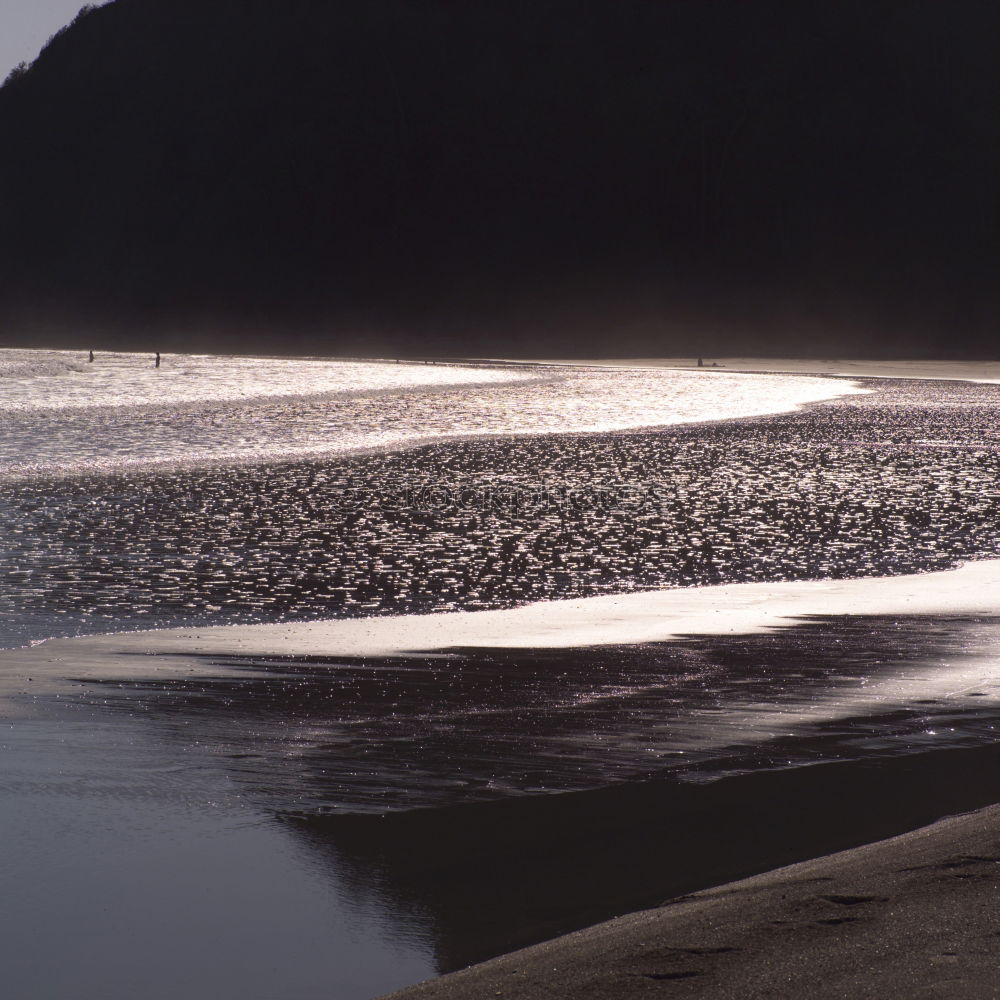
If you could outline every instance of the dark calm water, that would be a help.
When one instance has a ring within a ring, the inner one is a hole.
[[[964,615],[826,618],[820,606],[809,619],[780,633],[593,650],[460,650],[397,659],[258,658],[192,662],[197,681],[89,684],[16,707],[0,734],[4,898],[0,951],[11,996],[309,998],[356,1000],[694,888],[934,819],[936,808],[970,808],[994,793],[998,693],[996,617]],[[503,372],[441,376],[345,371],[273,368],[266,399],[229,384],[213,360],[192,361],[187,394],[169,414],[150,395],[149,374],[126,358],[115,361],[132,394],[120,407],[73,384],[77,406],[32,408],[25,380],[75,378],[59,370],[0,379],[0,423],[7,431],[0,509],[0,645],[107,630],[505,607],[530,601],[706,583],[860,577],[928,571],[1000,554],[1000,385],[872,381],[871,391],[787,413],[678,425],[676,419],[760,413],[776,386],[816,399],[820,380],[710,381],[577,371],[569,381],[540,370],[514,381]],[[483,425],[498,437],[469,437]]]
[[[200,995],[364,998],[708,885],[857,844],[994,801],[1000,754],[999,616],[815,617],[783,632],[596,650],[466,650],[451,658],[225,661],[226,679],[93,685],[47,704],[43,718],[14,720],[3,733],[3,884],[20,905],[0,911],[8,981],[17,997],[38,996],[89,969],[87,997]]]
[[[814,617],[770,634],[699,637],[644,645],[539,650],[450,648],[446,657],[203,657],[190,680],[91,683],[72,704],[145,720],[151,731],[187,746],[193,733],[211,761],[274,813],[305,815],[372,814],[458,806],[528,795],[581,791],[625,782],[664,778],[700,784],[730,774],[990,742],[998,735],[1000,608],[996,617],[960,615]],[[213,681],[212,663],[226,672]]]

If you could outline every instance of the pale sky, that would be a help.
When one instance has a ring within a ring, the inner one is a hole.
[[[50,36],[74,19],[80,8],[85,5],[86,0],[0,0],[0,83],[5,79],[12,68],[23,61],[32,62]],[[103,0],[94,5],[103,5]]]

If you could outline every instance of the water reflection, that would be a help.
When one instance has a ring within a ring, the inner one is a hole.
[[[708,785],[681,784],[668,779],[615,786],[596,791],[515,799],[464,807],[393,814],[387,816],[297,817],[287,822],[365,897],[377,901],[389,915],[420,915],[435,943],[437,971],[446,972],[696,890],[907,831],[948,815],[994,803],[1000,743],[973,748],[729,777]]]
[[[28,378],[2,375],[4,352],[0,351],[0,477],[31,480],[41,475],[112,473],[160,466],[172,469],[233,462],[285,462],[297,456],[336,455],[464,436],[613,430],[770,413],[811,401],[858,391],[851,382],[807,377],[636,371],[598,373],[588,369],[482,365],[408,365],[171,355],[165,367],[155,370],[134,355],[114,356],[121,364],[69,365],[61,377],[46,374]]]
[[[492,366],[427,365],[321,359],[273,358],[182,354],[163,354],[161,367],[154,368],[152,352],[98,352],[91,364],[81,352],[0,348],[0,413],[48,413],[50,420],[57,423],[62,410],[101,410],[91,416],[96,428],[111,408],[135,412],[135,408],[155,404],[161,406],[208,402],[222,403],[252,400],[261,405],[265,400],[285,397],[294,402],[299,397],[321,394],[350,395],[411,388],[513,382],[537,377],[532,372]],[[109,449],[115,442],[104,441],[91,446]]]
[[[996,657],[1000,620],[953,615],[891,618],[819,617],[774,633],[736,637],[693,637],[685,641],[569,650],[449,649],[442,655],[385,658],[215,657],[226,676],[206,680],[213,657],[200,663],[193,680],[90,683],[97,704],[177,721],[213,749],[232,777],[252,784],[276,812],[377,812],[434,807],[537,793],[580,790],[674,772],[691,782],[740,769],[755,770],[929,747],[956,747],[995,738],[1000,675]]]
[[[878,576],[952,567],[961,559],[1000,553],[1000,456],[995,427],[998,386],[886,383],[875,393],[778,416],[649,432],[450,442],[411,451],[327,461],[142,475],[28,481],[8,485],[0,511],[0,644],[10,645],[50,635],[201,623],[214,624],[512,606],[530,601],[709,583]],[[617,498],[614,503],[477,505],[458,500],[503,489],[531,497],[544,484]],[[399,505],[402,487],[426,492],[427,503]]]
[[[422,929],[387,915],[380,901],[354,894],[335,868],[289,827],[258,808],[218,770],[179,752],[176,742],[149,738],[148,719],[95,714],[67,705],[44,720],[4,725],[1,737],[0,881],[8,904],[0,908],[0,953],[3,959],[4,997],[16,1000],[71,996],[80,1000],[173,1000],[182,996],[274,1000],[362,1000],[433,974],[432,950]]]
[[[149,719],[162,740],[184,740],[210,768],[222,769],[256,803],[272,811],[326,861],[356,905],[380,907],[409,934],[417,925],[434,940],[439,970],[450,969],[690,890],[895,832],[995,798],[1000,692],[996,647],[1000,619],[947,616],[817,618],[774,634],[698,638],[639,647],[556,651],[450,650],[448,655],[382,660],[225,660],[226,669],[243,666],[242,679],[94,687],[93,703]]]

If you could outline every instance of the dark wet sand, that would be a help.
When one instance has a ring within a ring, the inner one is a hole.
[[[275,811],[304,813],[383,812],[455,806],[522,796],[581,791],[659,776],[699,782],[736,771],[764,770],[963,746],[994,740],[1000,725],[999,690],[992,657],[1000,638],[1000,618],[985,614],[812,615],[769,633],[691,636],[673,641],[544,649],[467,646],[396,656],[338,656],[318,641],[315,655],[187,655],[191,669],[156,679],[157,656],[123,654],[111,643],[102,654],[120,660],[116,676],[74,689],[74,701],[96,705],[103,714],[141,712],[162,731],[189,731]],[[73,644],[63,644],[59,658],[72,662]]]
[[[687,893],[899,833],[997,800],[1000,763],[995,696],[976,688],[937,699],[920,697],[907,707],[871,705],[867,714],[823,717],[770,738],[739,739],[737,719],[767,708],[796,713],[876,687],[880,676],[959,667],[963,656],[994,648],[997,620],[955,616],[817,618],[773,634],[698,639],[602,650],[464,650],[464,660],[422,658],[246,660],[243,677],[91,685],[76,698],[101,712],[142,716],[148,731],[185,746],[196,737],[199,751],[351,887],[357,899],[422,928],[443,973]],[[635,753],[658,739],[665,747],[687,745],[691,753],[650,763]],[[579,703],[603,683],[622,694]],[[692,662],[711,665],[712,670],[691,671]]]
[[[374,817],[308,818],[289,820],[316,849],[335,851],[339,864],[376,884],[400,912],[423,912],[435,936],[438,969],[444,972],[633,911],[657,905],[670,898],[908,831],[952,814],[989,805],[997,799],[1000,744],[977,748],[734,776],[701,786],[656,781],[612,787],[592,792],[508,800],[504,802]]]
[[[217,768],[350,886],[356,899],[425,929],[444,972],[683,894],[894,834],[997,800],[998,748],[984,697],[956,705],[922,705],[854,717],[724,756],[680,779],[668,758],[637,765],[636,745],[671,751],[687,723],[659,732],[651,722],[700,713],[706,727],[726,734],[733,708],[755,699],[792,712],[826,684],[848,688],[927,655],[953,661],[964,646],[948,630],[981,623],[811,622],[779,638],[693,640],[685,647],[648,649],[631,661],[621,648],[559,665],[551,651],[485,652],[469,671],[453,660],[400,663],[314,661],[245,663],[246,677],[162,686],[88,684],[77,696],[80,713],[121,711],[142,721],[143,735],[190,768]],[[528,601],[678,585],[874,576],[937,569],[1000,553],[1000,460],[995,427],[999,387],[884,383],[877,393],[778,416],[651,432],[464,442],[342,461],[20,486],[9,496],[10,553],[0,570],[0,608],[20,608],[15,638],[92,629],[102,617],[123,627],[309,618],[520,605]],[[671,940],[642,968],[626,950],[621,979],[603,979],[618,939],[568,963],[575,971],[536,979],[531,996],[654,996],[715,981],[686,961],[750,961],[751,946],[668,962],[675,949],[731,947]],[[401,510],[391,498],[397,486],[482,488],[496,482],[531,492],[543,480],[628,492],[618,505],[477,510],[435,501]],[[800,901],[832,915],[791,916],[795,938],[760,939],[763,966],[745,964],[746,996],[771,960],[807,963],[830,942],[858,933],[865,949],[882,947],[877,922],[821,923],[875,907],[813,898]],[[601,703],[558,704],[559,687],[584,694],[603,681],[624,690]],[[924,714],[958,726],[958,736],[922,736]],[[485,976],[461,996],[517,995]],[[843,979],[843,996],[918,996],[916,992],[875,992]],[[330,815],[366,804],[377,811],[421,804],[420,810],[379,815]],[[816,663],[818,633],[835,638],[837,654]],[[818,992],[793,977],[788,997]],[[824,895],[867,894],[847,885]]]
[[[651,997],[709,997],[713,1000],[836,998],[978,1000],[1000,994],[1000,935],[997,928],[997,895],[1000,878],[1000,805],[948,819],[912,833],[673,900],[653,910],[631,915],[392,995],[399,1000],[475,1000],[493,996],[516,1000],[623,1000]]]

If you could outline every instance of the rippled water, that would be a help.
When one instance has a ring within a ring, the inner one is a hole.
[[[2,775],[8,886],[20,903],[0,926],[12,995],[134,996],[176,995],[208,981],[218,996],[365,998],[380,990],[655,901],[651,891],[679,891],[787,862],[786,838],[807,856],[851,843],[827,838],[860,786],[869,788],[861,812],[887,814],[883,835],[901,830],[892,786],[899,762],[918,751],[981,752],[997,742],[996,619],[955,617],[829,620],[818,616],[782,633],[598,650],[436,650],[408,659],[280,658],[191,662],[192,681],[76,684],[57,699],[25,696],[40,718],[10,723]],[[1000,555],[1000,386],[881,382],[868,392],[794,409],[852,388],[830,380],[687,373],[235,359],[139,355],[0,352],[0,645],[15,646],[47,636],[177,624],[289,620],[510,606],[541,599],[710,583],[885,575],[948,567],[964,559]],[[930,796],[921,769],[910,774],[913,823],[931,820],[936,797],[977,787],[953,806],[971,809],[994,775],[948,766]],[[792,796],[780,822],[759,782],[740,792],[753,775],[779,775]],[[172,960],[154,987],[143,981],[163,948]],[[843,780],[803,764],[858,763]],[[123,934],[132,944],[128,962],[114,956]],[[802,833],[804,814],[819,816],[818,831]],[[54,964],[49,933],[67,941]]]
[[[450,514],[403,514],[399,525],[381,509],[394,480],[402,489],[539,486],[566,462],[566,443],[553,442],[554,465],[528,454],[539,449],[526,435],[664,425],[762,413],[856,390],[851,383],[709,372],[609,372],[575,369],[376,363],[165,355],[158,370],[149,355],[99,353],[93,363],[65,352],[0,351],[0,647],[52,635],[198,620],[259,620],[446,605],[471,553],[499,547],[509,557],[510,542],[476,523],[455,525]],[[511,593],[491,596],[488,572],[483,595],[467,594],[469,601],[511,600]],[[398,451],[425,440],[452,450]],[[509,577],[516,598],[530,582]],[[473,439],[469,446],[443,443],[452,438]],[[579,485],[578,469],[562,485]],[[587,568],[568,577],[587,580]],[[471,510],[472,522],[490,514]]]
[[[151,353],[99,352],[92,363],[81,352],[2,349],[0,355],[0,411],[31,411],[105,407],[134,407],[154,403],[170,405],[203,401],[227,402],[327,393],[346,394],[417,387],[516,381],[532,377],[512,369],[494,369],[422,364],[179,354],[162,355],[159,369]]]
[[[149,355],[121,354],[99,355],[93,364],[64,352],[0,351],[0,481],[50,474],[113,472],[132,468],[281,460],[389,448],[452,437],[614,430],[768,413],[854,390],[850,383],[818,379],[694,372],[599,372],[587,369],[379,363],[167,355],[156,370]]]
[[[448,441],[409,450],[276,464],[17,479],[7,484],[0,513],[0,628],[7,646],[51,635],[192,623],[265,621],[509,606],[527,601],[679,585],[895,574],[951,567],[961,559],[1000,553],[1000,455],[995,420],[1000,387],[949,383],[903,383],[781,415],[647,431]]]

